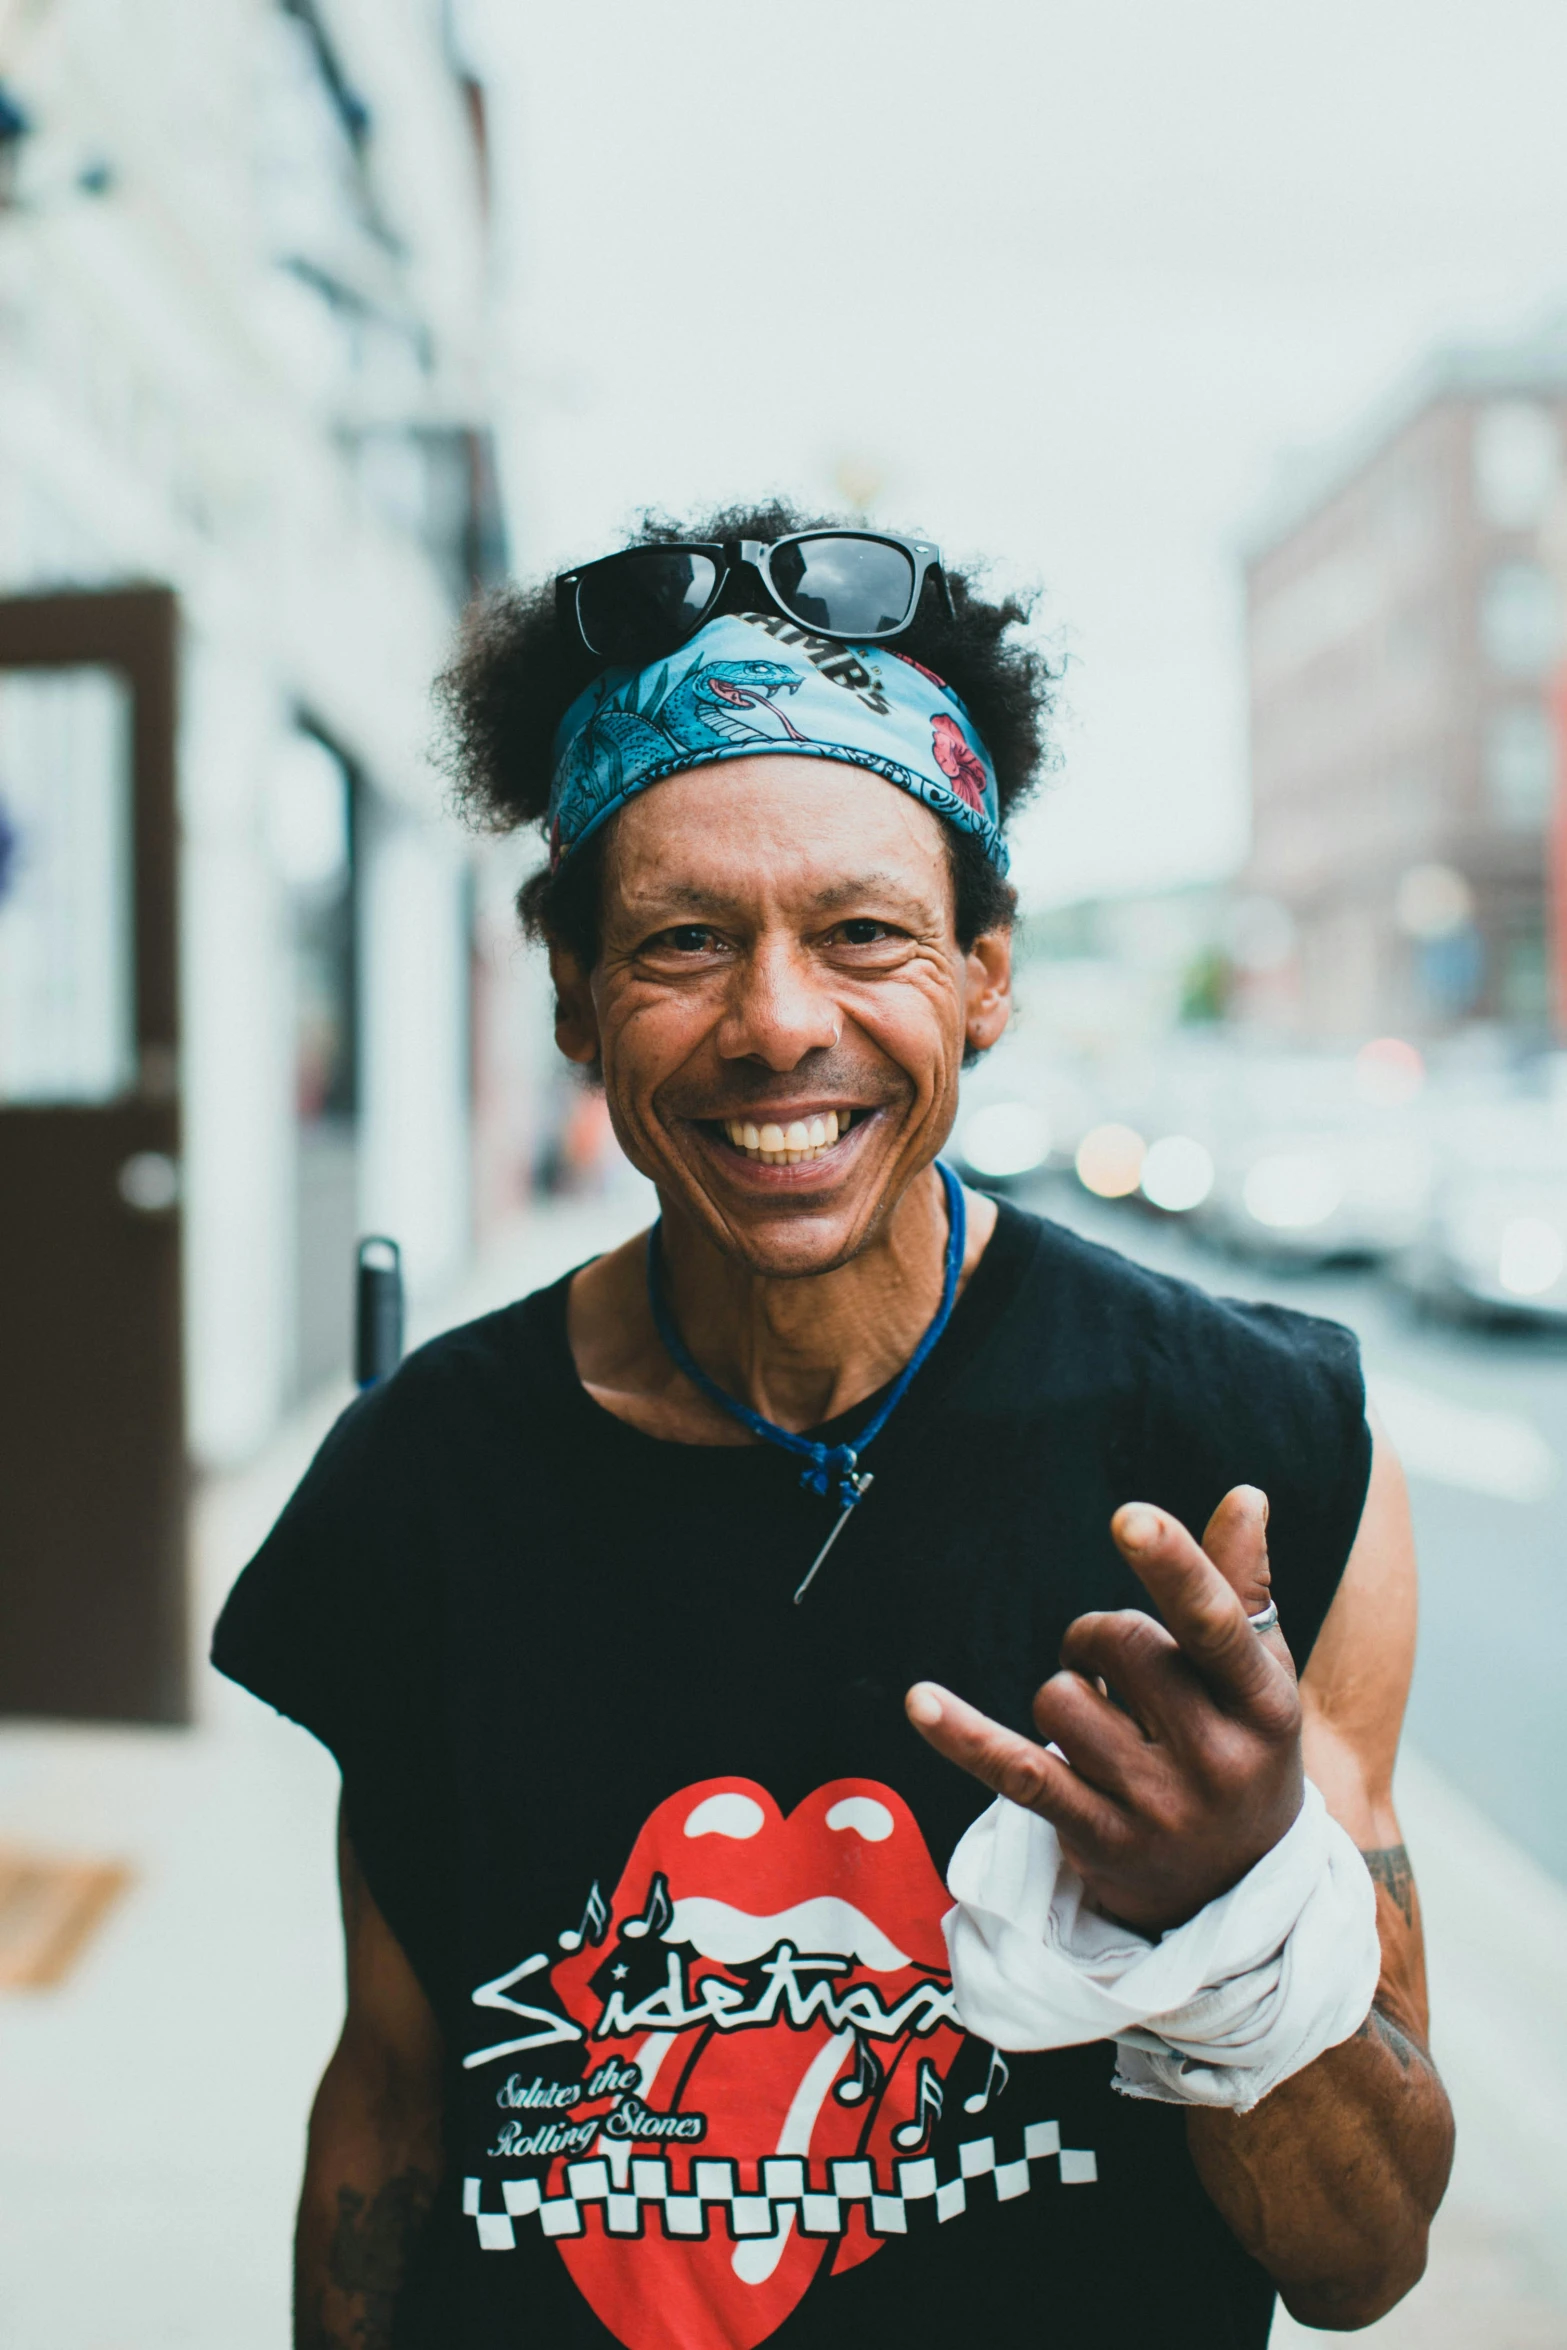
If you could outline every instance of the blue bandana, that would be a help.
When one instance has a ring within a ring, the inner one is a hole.
[[[978,838],[998,871],[1008,870],[994,769],[961,699],[928,669],[884,647],[853,647],[811,634],[780,616],[754,613],[714,618],[668,659],[641,670],[610,668],[572,704],[558,730],[549,814],[551,862],[556,867],[630,799],[664,778],[724,760],[774,752],[833,760],[869,769],[914,795],[943,819]]]

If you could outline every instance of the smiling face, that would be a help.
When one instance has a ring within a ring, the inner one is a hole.
[[[642,794],[617,817],[605,852],[599,965],[584,975],[562,949],[554,953],[561,1049],[578,1062],[600,1060],[614,1129],[629,1158],[658,1185],[665,1206],[758,1274],[786,1277],[823,1273],[859,1253],[915,1178],[935,1157],[953,1124],[963,1052],[998,1040],[1009,1011],[1010,941],[1003,931],[980,937],[966,954],[956,939],[945,826],[907,792],[848,764],[776,754],[696,769]]]

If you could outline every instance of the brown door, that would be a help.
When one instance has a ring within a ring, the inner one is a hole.
[[[185,1488],[182,1381],[176,953],[175,697],[176,605],[166,589],[0,599],[0,1712],[171,1723],[186,1718]]]

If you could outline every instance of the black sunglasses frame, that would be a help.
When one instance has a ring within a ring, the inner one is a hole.
[[[907,631],[918,611],[928,576],[934,571],[947,616],[954,617],[953,603],[939,548],[930,542],[917,542],[895,533],[847,528],[821,528],[788,535],[774,542],[740,539],[718,542],[663,542],[624,549],[556,576],[557,615],[561,625],[573,629],[583,648],[597,659],[613,658],[594,644],[581,615],[580,590],[584,581],[630,558],[650,552],[701,555],[715,563],[715,584],[701,611],[665,643],[650,643],[641,658],[654,659],[688,641],[713,615],[734,572],[744,563],[756,573],[773,608],[789,623],[816,637],[843,643],[886,643]],[[907,609],[896,625],[876,631],[826,629],[791,610],[771,576],[771,560],[779,550],[825,539],[853,539],[898,549],[909,560],[914,575]]]

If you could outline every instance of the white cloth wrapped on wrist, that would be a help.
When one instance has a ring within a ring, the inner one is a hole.
[[[1248,2111],[1281,2082],[1354,2033],[1369,2012],[1381,1968],[1374,1889],[1360,1852],[1307,1780],[1301,1812],[1285,1835],[1233,1888],[1153,1943],[1092,1910],[1050,1824],[1000,1798],[966,1832],[953,1854],[947,1883],[958,1905],[944,1917],[957,2008],[967,2030],[998,2048],[1021,2052],[1113,2038],[1119,2050],[1114,2086],[1127,2095]]]

